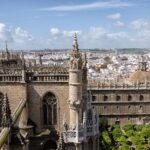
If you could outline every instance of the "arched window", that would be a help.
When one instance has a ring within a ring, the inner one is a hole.
[[[131,101],[132,100],[132,96],[130,95],[128,95],[128,101]]]
[[[108,96],[104,95],[104,101],[107,101],[108,100]]]
[[[96,100],[96,96],[94,94],[92,97],[92,101],[95,101]]]
[[[1,92],[0,95],[0,116],[2,116],[2,101],[4,97],[4,96]],[[0,117],[0,127],[1,125],[1,118],[3,117]]]
[[[57,123],[57,100],[55,96],[55,95],[50,92],[48,92],[43,98],[43,121],[44,125],[56,125]]]
[[[116,97],[116,101],[120,101],[121,98],[118,94]]]
[[[144,100],[144,96],[142,95],[140,95],[139,100],[142,101]]]

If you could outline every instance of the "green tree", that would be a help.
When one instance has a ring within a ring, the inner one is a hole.
[[[115,140],[118,141],[118,139],[122,136],[122,132],[119,126],[117,126],[112,130],[112,134]]]
[[[119,150],[131,150],[131,147],[127,145],[123,145],[119,147]]]
[[[150,128],[148,127],[143,127],[141,132],[141,136],[144,138],[149,138],[150,136]]]
[[[127,144],[127,138],[126,137],[122,135],[119,139],[118,137],[118,141],[121,145],[126,144]]]

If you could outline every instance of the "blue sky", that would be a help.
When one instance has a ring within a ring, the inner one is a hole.
[[[29,49],[52,48],[71,48],[72,44],[72,39],[74,32],[77,32],[80,48],[120,48],[129,47],[150,48],[150,0],[81,0],[27,0],[23,1],[19,0],[0,0],[0,48],[4,48],[5,43],[6,39],[10,48],[15,49]]]

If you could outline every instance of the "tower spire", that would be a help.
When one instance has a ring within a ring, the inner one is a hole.
[[[75,32],[74,37],[73,46],[72,55],[72,56],[77,57],[79,53],[79,47],[77,38],[77,34]]]
[[[78,47],[77,34],[75,32],[74,37],[73,46],[74,50],[78,51]]]

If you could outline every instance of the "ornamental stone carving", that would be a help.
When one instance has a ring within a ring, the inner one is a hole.
[[[80,100],[77,100],[72,102],[71,100],[69,104],[71,109],[79,109],[81,107],[81,103]]]

